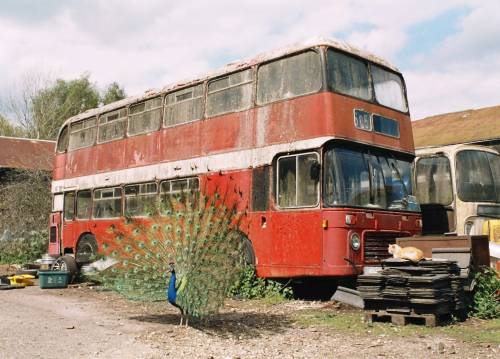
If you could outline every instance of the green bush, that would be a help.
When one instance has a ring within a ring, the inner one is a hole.
[[[276,281],[256,277],[255,267],[251,266],[244,266],[242,269],[236,281],[230,290],[230,295],[237,298],[246,299],[265,299],[274,302],[289,299],[294,295],[292,289]]]
[[[41,258],[42,254],[46,253],[47,249],[47,241],[48,235],[46,230],[42,231],[32,231],[27,233],[23,233],[19,235],[12,235],[10,239],[6,239],[0,240],[0,263],[11,264],[21,264],[34,261],[35,260]]]
[[[476,285],[474,290],[473,303],[473,315],[478,318],[485,319],[489,319],[500,318],[500,304],[499,299],[500,282],[497,271],[489,267],[483,267],[476,275]]]

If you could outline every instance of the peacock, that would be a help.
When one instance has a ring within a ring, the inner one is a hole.
[[[181,306],[177,302],[177,291],[181,292],[184,288],[185,281],[180,282],[182,283],[177,284],[177,277],[175,273],[174,263],[170,263],[170,278],[168,282],[167,293],[167,298],[168,302],[181,311],[181,320],[179,325],[181,325],[184,318],[184,311]],[[189,317],[186,317],[186,326],[189,325]]]
[[[216,189],[209,194],[197,191],[184,191],[174,195],[164,196],[155,215],[148,218],[127,218],[122,222],[110,226],[103,241],[103,248],[106,255],[115,259],[117,263],[102,275],[103,284],[130,299],[154,301],[165,300],[165,293],[170,303],[180,309],[181,316],[180,325],[184,320],[187,326],[190,317],[202,318],[216,313],[223,304],[231,286],[237,278],[244,263],[244,226],[246,211],[238,196],[234,196],[235,191],[226,190],[222,196]]]

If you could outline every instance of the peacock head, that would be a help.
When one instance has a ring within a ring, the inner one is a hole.
[[[175,273],[175,269],[174,262],[170,262],[169,265],[170,269],[170,273]]]

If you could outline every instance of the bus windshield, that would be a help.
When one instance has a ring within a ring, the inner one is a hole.
[[[463,201],[468,202],[500,202],[500,156],[489,152],[473,150],[466,150],[458,153],[456,157],[457,175],[457,190],[459,198]]]
[[[324,165],[324,206],[348,206],[394,210],[419,211],[419,206],[414,203],[409,206],[409,198],[412,194],[411,171],[411,159],[399,159],[390,154],[366,148],[361,149],[336,146],[326,151]]]
[[[416,168],[416,195],[420,204],[431,204],[450,205],[453,200],[453,188],[451,174],[450,162],[446,156],[442,155],[435,156],[421,158],[417,161]]]

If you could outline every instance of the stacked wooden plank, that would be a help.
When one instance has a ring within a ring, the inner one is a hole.
[[[365,309],[380,311],[395,311],[422,314],[444,314],[451,313],[464,307],[464,294],[463,290],[465,279],[460,276],[460,269],[454,260],[423,260],[417,263],[405,260],[392,259],[383,260],[381,271],[372,274],[358,276],[358,290],[365,303]]]

